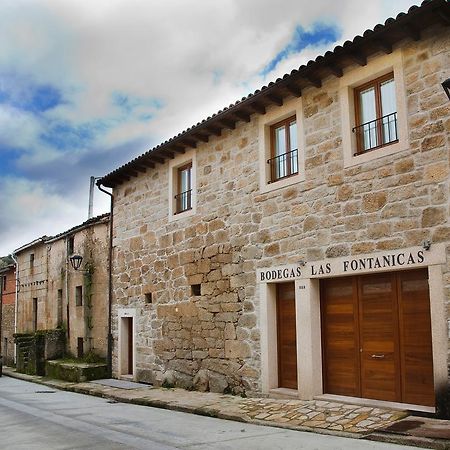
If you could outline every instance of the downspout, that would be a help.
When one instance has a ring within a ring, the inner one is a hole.
[[[20,287],[19,284],[19,269],[18,260],[16,259],[16,255],[12,252],[11,256],[15,264],[15,272],[16,276],[15,289],[15,300],[14,321],[14,334],[17,334],[18,308],[18,295]],[[14,345],[14,364],[17,365],[17,345]]]
[[[107,191],[101,187],[101,183],[97,182],[97,186],[100,191],[110,196],[111,201],[110,204],[109,235],[108,269],[108,325],[107,348],[107,361],[108,377],[112,377],[112,348],[113,344],[112,333],[112,269],[113,243],[113,220],[114,198],[113,194]]]

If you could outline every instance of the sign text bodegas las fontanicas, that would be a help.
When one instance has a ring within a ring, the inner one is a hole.
[[[422,267],[434,264],[440,264],[445,262],[445,248],[441,245],[435,245],[429,250],[425,250],[421,247],[378,253],[337,258],[318,261],[308,262],[303,266],[297,264],[293,264],[275,268],[259,269],[257,273],[259,282],[270,282],[294,279],[307,278],[318,278],[356,274],[361,273],[411,269],[415,267]]]

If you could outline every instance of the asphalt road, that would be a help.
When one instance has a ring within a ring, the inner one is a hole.
[[[118,403],[111,403],[105,399],[79,394],[54,390],[44,386],[2,376],[0,380],[0,449],[5,450],[102,449],[137,449],[166,450],[181,449],[204,450],[275,450],[279,449],[292,450],[302,449],[339,450],[379,450],[383,449],[412,450],[410,447],[322,435],[247,424],[148,407]]]

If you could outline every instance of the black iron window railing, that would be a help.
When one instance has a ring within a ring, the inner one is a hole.
[[[353,128],[352,131],[356,135],[357,147],[357,154],[360,154],[370,150],[376,149],[398,141],[397,116],[397,111],[379,118],[360,125]]]
[[[176,214],[192,209],[192,190],[188,190],[186,191],[175,195],[176,209],[175,214]]]
[[[299,169],[298,166],[298,149],[294,149],[294,150],[281,154],[267,160],[270,168],[270,181],[271,183],[290,176],[298,174]]]

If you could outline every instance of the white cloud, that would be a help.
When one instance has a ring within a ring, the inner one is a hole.
[[[7,254],[16,248],[43,235],[55,235],[87,219],[88,195],[88,183],[85,183],[85,188],[75,192],[58,192],[41,182],[37,182],[15,177],[7,177],[0,180],[0,203],[4,212],[0,217],[1,238],[0,243],[0,254]],[[108,209],[109,199],[98,191],[95,193],[96,205],[95,214],[100,213]]]
[[[166,0],[161,2],[141,0],[3,0],[0,6],[0,72],[15,72],[32,78],[34,82],[52,85],[62,93],[63,103],[38,115],[0,104],[0,148],[17,147],[24,150],[8,180],[0,180],[0,199],[7,201],[2,206],[2,214],[7,217],[7,228],[0,227],[0,255],[42,234],[52,234],[85,219],[87,193],[84,188],[90,175],[101,175],[127,160],[176,134],[330,48],[313,46],[284,60],[263,80],[258,74],[289,41],[297,24],[307,29],[315,22],[334,23],[342,32],[342,41],[349,39],[391,16],[408,9],[411,1],[399,0],[394,3],[383,0],[364,2],[353,0],[340,1],[272,0]],[[59,121],[73,126],[75,135],[79,126],[96,131],[79,147],[61,149],[41,139]],[[140,106],[127,113],[112,103],[113,95],[118,92],[137,98],[162,100],[162,109]],[[144,114],[152,114],[151,120],[141,121]],[[108,202],[102,200],[105,209]]]
[[[20,147],[24,149],[30,148],[35,143],[41,127],[38,119],[31,114],[10,106],[0,104],[0,151],[8,146]]]

